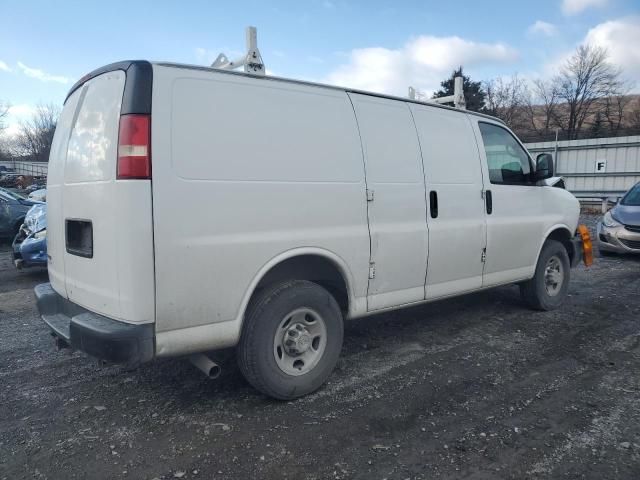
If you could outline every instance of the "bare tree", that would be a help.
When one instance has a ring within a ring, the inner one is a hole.
[[[0,101],[0,160],[8,159],[10,157],[9,150],[9,144],[8,139],[4,134],[3,136],[3,132],[7,127],[6,120],[9,114],[10,104],[7,102]]]
[[[26,157],[33,161],[40,161],[44,162],[48,161],[50,149],[59,113],[59,108],[53,105],[49,104],[47,105],[39,105],[30,120],[21,123],[18,134],[15,140],[14,152],[16,156]]]
[[[617,136],[623,125],[625,115],[625,111],[627,106],[631,100],[631,98],[628,94],[629,90],[627,88],[625,92],[617,95],[610,96],[606,98],[602,114],[608,125],[609,133],[614,136]]]
[[[545,136],[550,134],[553,126],[559,99],[557,90],[552,82],[539,79],[533,80],[533,91],[532,96],[526,107],[527,115],[531,129],[539,135]]]
[[[498,78],[484,83],[485,97],[485,106],[483,111],[501,119],[514,130],[519,130],[523,128],[526,122],[525,109],[526,105],[530,104],[530,99],[531,95],[525,79],[516,73],[509,79]]]
[[[629,128],[640,131],[640,97],[636,97],[633,101],[633,103],[630,108],[630,112],[628,116],[627,125]]]
[[[561,108],[555,109],[553,117],[555,122],[565,131],[569,139],[577,138],[586,120],[595,115],[596,111],[602,108],[603,100],[610,96],[619,95],[622,87],[621,70],[609,63],[607,50],[597,46],[578,46],[575,53],[567,60],[557,76],[553,79],[558,99],[566,104]]]
[[[8,116],[11,105],[7,102],[0,101],[0,134],[6,127],[6,123],[5,123]]]

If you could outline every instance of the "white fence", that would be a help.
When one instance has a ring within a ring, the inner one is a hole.
[[[0,166],[4,166],[8,168],[12,169],[17,173],[22,175],[35,176],[42,176],[46,177],[48,169],[48,163],[42,162],[13,161],[0,161]]]
[[[557,175],[564,177],[567,189],[579,198],[584,199],[604,199],[610,197],[619,197],[632,186],[640,181],[640,136],[586,139],[554,142],[542,142],[525,144],[534,158],[538,154],[544,152],[554,154],[555,164]]]

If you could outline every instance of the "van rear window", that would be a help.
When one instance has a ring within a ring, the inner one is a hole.
[[[109,180],[115,178],[115,173],[117,154],[118,130],[120,111],[126,75],[123,71],[113,71],[98,76],[90,80],[81,88],[80,95],[71,134],[68,145],[65,172],[65,183],[75,183]]]

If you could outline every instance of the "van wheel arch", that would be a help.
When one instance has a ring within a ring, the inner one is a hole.
[[[323,287],[333,296],[346,318],[350,308],[350,287],[347,277],[338,262],[324,255],[315,253],[304,253],[283,259],[264,272],[252,291],[242,315],[243,320],[252,303],[264,289],[279,283],[295,280],[306,280],[317,284]]]
[[[559,227],[550,232],[546,237],[539,251],[538,258],[543,247],[549,240],[554,240],[559,242],[563,245],[567,252],[569,259],[572,259],[574,256],[574,246],[572,242],[572,235],[569,229],[565,227]]]

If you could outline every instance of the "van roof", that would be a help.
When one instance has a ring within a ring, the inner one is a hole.
[[[257,76],[242,72],[221,69],[199,65],[185,64],[170,62],[151,62],[144,60],[128,60],[107,65],[99,68],[82,77],[79,81],[74,84],[65,98],[65,102],[73,92],[90,79],[102,74],[110,71],[121,70],[127,71],[130,67],[134,67],[134,71],[146,71],[151,64],[167,67],[195,70],[232,75],[247,76],[262,80],[284,82],[360,94],[396,100],[423,105],[431,107],[445,109],[462,113],[466,113],[490,119],[505,124],[502,120],[496,117],[478,112],[459,109],[452,107],[435,103],[421,101],[414,99],[344,87],[282,77],[274,76]],[[144,80],[138,77],[137,81]]]

